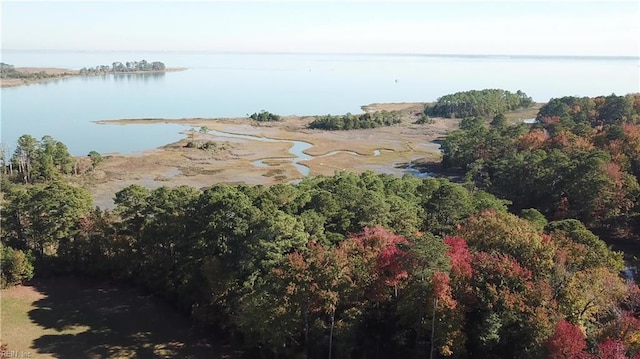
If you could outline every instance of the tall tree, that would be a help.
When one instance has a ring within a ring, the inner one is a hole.
[[[23,181],[26,183],[32,182],[32,168],[36,158],[38,146],[38,141],[33,137],[29,135],[22,135],[17,142],[17,146],[11,161],[18,165],[18,172],[21,176]]]
[[[78,220],[88,214],[92,206],[92,198],[85,190],[57,181],[45,185],[35,186],[14,195],[7,206],[7,210],[15,221],[12,225],[18,235],[23,237],[27,244],[41,256],[55,254],[60,241],[72,238],[76,232]]]

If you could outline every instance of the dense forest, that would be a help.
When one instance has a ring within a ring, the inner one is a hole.
[[[63,181],[77,164],[68,160],[65,146],[47,136],[40,141],[23,135],[2,179],[2,284],[16,284],[35,276],[73,274],[132,283],[166,299],[218,337],[224,337],[253,357],[421,357],[480,358],[625,358],[640,355],[640,289],[620,275],[624,265],[622,253],[612,251],[593,231],[609,230],[630,239],[639,226],[640,95],[606,97],[553,99],[541,109],[537,125],[506,126],[501,120],[490,126],[480,118],[469,118],[443,142],[444,165],[465,171],[467,181],[460,185],[443,178],[397,177],[385,174],[340,172],[332,176],[307,177],[299,183],[269,186],[218,185],[202,190],[186,187],[147,189],[136,184],[117,192],[113,212],[92,207],[90,194]]]
[[[532,98],[519,90],[515,94],[505,90],[495,89],[486,89],[482,90],[475,90],[460,92],[443,96],[437,99],[436,103],[425,107],[425,115],[436,117],[458,118],[473,117],[489,117],[515,110],[531,107],[534,103]]]
[[[608,229],[622,233],[635,231],[636,235],[640,234],[640,188],[638,184],[640,177],[640,94],[624,96],[611,95],[592,98],[566,97],[552,100],[540,109],[536,124],[530,128],[524,125],[512,126],[499,125],[489,127],[480,118],[468,118],[462,121],[461,129],[451,133],[443,143],[443,165],[464,170],[468,179],[476,187],[512,201],[510,208],[515,214],[526,208],[537,208],[549,219],[577,218],[594,228]]]
[[[85,67],[80,70],[80,75],[91,75],[113,73],[143,72],[156,71],[164,71],[166,68],[164,63],[158,61],[148,62],[144,59],[140,61],[133,61],[124,63],[118,62],[114,62],[111,66],[107,65],[100,65],[87,68]]]
[[[389,126],[401,122],[401,115],[396,111],[377,111],[373,113],[366,113],[358,115],[348,114],[340,116],[331,116],[333,115],[320,116],[315,119],[309,124],[309,128],[315,129],[332,130],[343,130],[360,129],[375,128],[385,126]]]

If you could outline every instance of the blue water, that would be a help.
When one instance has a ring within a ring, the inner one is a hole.
[[[86,155],[89,151],[130,153],[154,148],[183,138],[179,132],[188,127],[172,124],[144,125],[99,125],[91,122],[97,120],[127,118],[237,117],[264,110],[284,115],[360,113],[360,106],[375,102],[399,102],[432,101],[445,94],[472,89],[501,88],[513,91],[522,90],[539,102],[566,95],[591,96],[640,92],[640,66],[637,58],[605,58],[495,57],[395,55],[227,54],[162,52],[148,53],[116,52],[52,52],[2,51],[2,61],[17,66],[76,68],[136,60],[162,61],[169,67],[188,67],[187,71],[140,75],[113,75],[83,78],[74,78],[1,90],[1,141],[11,152],[19,135],[27,133],[39,138],[46,134],[66,143],[74,155]]]

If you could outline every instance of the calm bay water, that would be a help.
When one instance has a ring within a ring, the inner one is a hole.
[[[168,67],[187,67],[187,71],[139,75],[114,75],[67,79],[1,90],[2,143],[12,151],[18,136],[27,133],[39,138],[47,134],[67,144],[73,155],[85,155],[90,151],[131,153],[153,148],[181,139],[180,132],[187,127],[173,124],[143,125],[99,125],[91,122],[97,120],[127,118],[237,117],[263,110],[285,115],[358,113],[361,105],[377,102],[399,102],[432,101],[445,94],[472,89],[501,88],[513,91],[522,90],[539,102],[566,95],[591,96],[640,92],[640,70],[638,58],[612,58],[490,57],[383,55],[231,54],[156,52],[152,53],[115,52],[46,52],[2,51],[2,61],[17,66],[76,68],[136,60],[163,61]]]

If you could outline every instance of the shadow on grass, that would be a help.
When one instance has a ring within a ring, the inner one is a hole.
[[[33,348],[39,353],[61,358],[120,358],[124,357],[147,358],[233,358],[242,356],[222,344],[217,344],[207,340],[193,326],[188,319],[178,313],[168,305],[160,300],[143,294],[138,290],[103,282],[92,282],[88,280],[71,277],[62,277],[36,281],[31,285],[46,297],[33,303],[34,308],[28,313],[31,321],[44,329],[52,329],[60,333],[43,335],[33,340]]]

